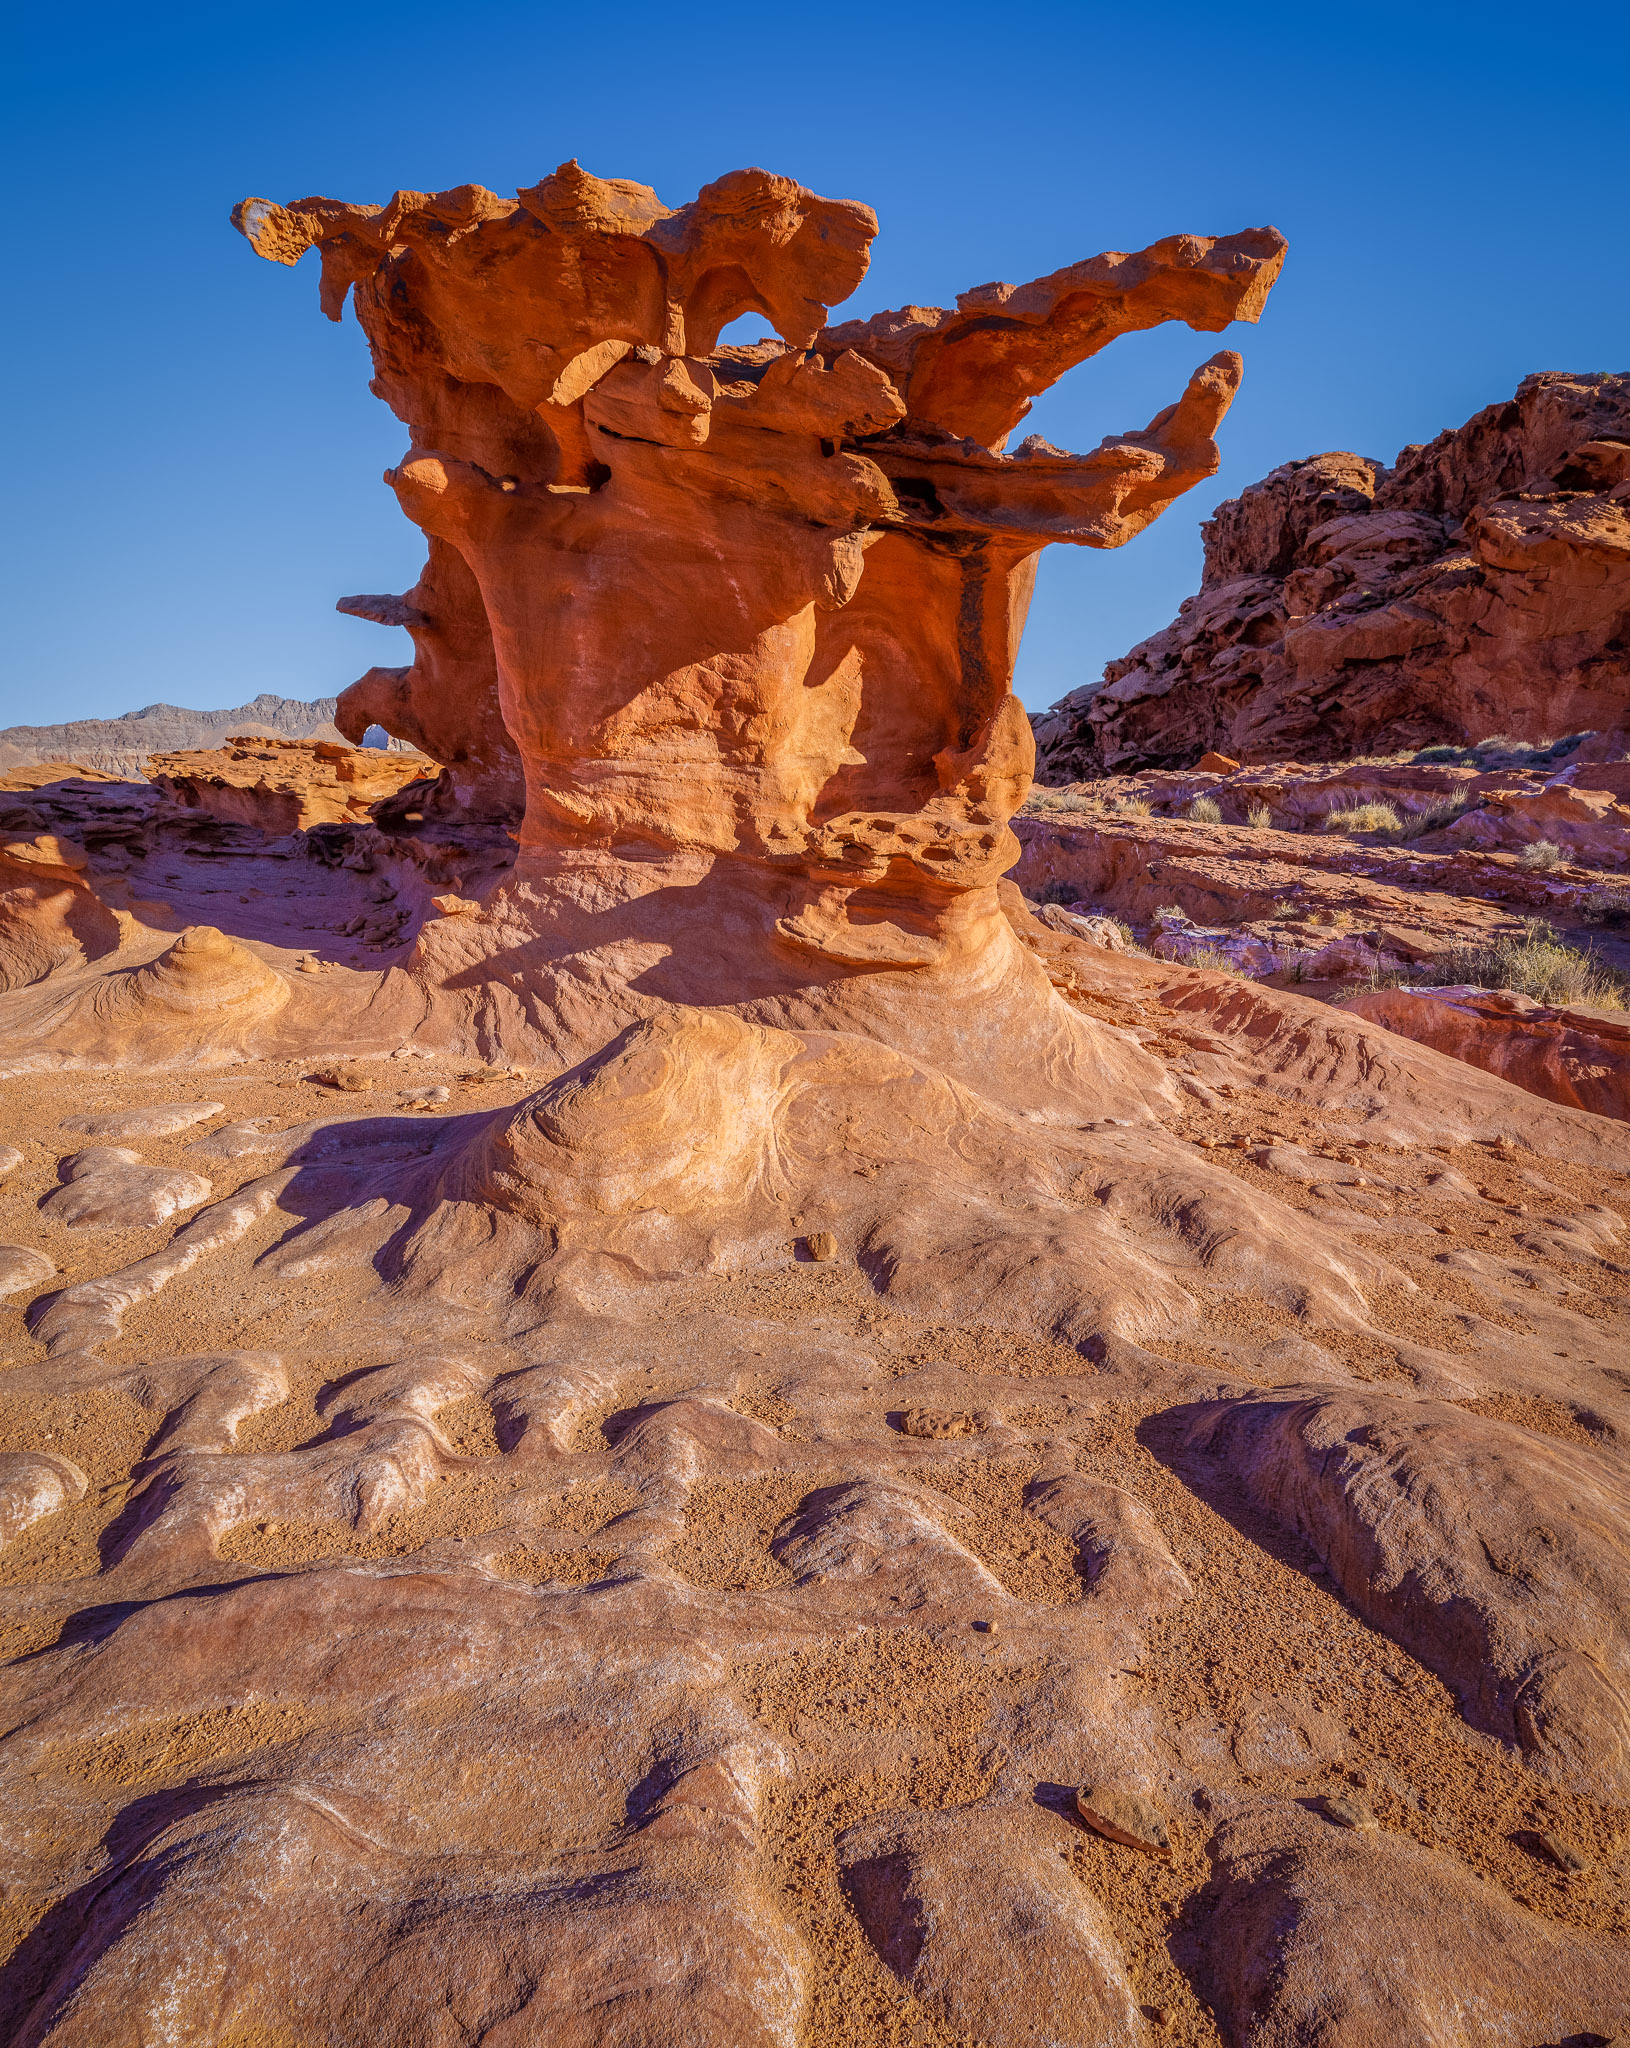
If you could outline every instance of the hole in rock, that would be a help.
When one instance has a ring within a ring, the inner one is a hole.
[[[773,329],[764,315],[754,310],[749,310],[728,322],[720,332],[716,346],[751,347],[763,341],[776,339]]]
[[[944,517],[944,507],[934,486],[925,478],[897,478],[893,480],[894,490],[904,509],[921,517],[937,519]]]

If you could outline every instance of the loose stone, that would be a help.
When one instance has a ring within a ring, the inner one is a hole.
[[[1159,1809],[1143,1795],[1104,1786],[1086,1786],[1077,1791],[1076,1806],[1082,1820],[1104,1838],[1148,1854],[1164,1857],[1170,1856],[1170,1839],[1165,1820]]]

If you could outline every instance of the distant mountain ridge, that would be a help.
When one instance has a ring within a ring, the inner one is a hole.
[[[341,741],[333,721],[337,699],[331,696],[305,702],[263,692],[248,704],[221,710],[194,710],[159,702],[109,719],[86,719],[41,726],[21,725],[0,729],[0,774],[58,759],[117,775],[141,776],[151,755],[216,745],[234,735]]]

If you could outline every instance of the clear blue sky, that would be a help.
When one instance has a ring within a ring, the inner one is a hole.
[[[1532,369],[1630,369],[1630,6],[1216,5],[767,6],[359,5],[36,7],[9,30],[0,108],[8,209],[7,315],[0,326],[13,458],[4,509],[0,724],[111,714],[160,698],[198,707],[335,692],[374,661],[407,660],[406,637],[333,613],[338,595],[410,586],[423,550],[379,476],[406,444],[402,427],[369,393],[361,334],[320,317],[312,257],[293,272],[257,261],[226,218],[241,195],[367,199],[476,181],[506,194],[574,155],[595,173],[641,179],[675,205],[726,169],[757,163],[878,209],[882,230],[854,314],[1044,273],[1098,250],[1272,223],[1289,236],[1291,256],[1261,325],[1214,339],[1179,328],[1123,340],[1041,400],[1027,428],[1076,449],[1148,419],[1218,345],[1244,350],[1246,384],[1223,430],[1223,472],[1123,551],[1048,550],[1018,677],[1028,703],[1046,704],[1167,620],[1199,576],[1198,523],[1214,503],[1287,459],[1334,447],[1391,456],[1505,395]]]

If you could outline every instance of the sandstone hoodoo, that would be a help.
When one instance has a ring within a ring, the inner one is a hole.
[[[1050,783],[1117,769],[1195,764],[1209,748],[1248,762],[1332,758],[1506,734],[1529,740],[1588,730],[1619,733],[1630,724],[1630,375],[1546,372],[1525,378],[1514,397],[1386,463],[1347,452],[1289,463],[1220,508],[1206,526],[1203,584],[1171,625],[1107,667],[1102,682],[1082,685],[1036,722],[1041,776]]]
[[[876,216],[757,170],[733,173],[675,212],[644,187],[590,176],[573,163],[509,200],[473,186],[374,205],[247,200],[233,217],[260,254],[286,264],[320,250],[324,309],[338,319],[349,291],[374,355],[376,389],[411,430],[412,447],[386,478],[431,543],[426,578],[405,600],[346,600],[415,633],[418,661],[387,687],[376,670],[339,709],[346,730],[370,718],[497,788],[516,759],[526,781],[521,858],[503,913],[539,934],[530,964],[561,977],[634,980],[667,999],[804,999],[873,971],[967,966],[1003,938],[994,885],[1017,851],[1007,827],[1033,766],[1029,725],[1010,684],[1038,551],[1050,542],[1118,546],[1218,466],[1213,435],[1239,383],[1239,357],[1217,354],[1150,426],[1076,457],[1035,438],[1006,447],[1036,393],[1120,335],[1177,319],[1204,331],[1257,317],[1284,255],[1272,229],[1216,241],[1181,235],[1136,254],[1099,256],[1022,287],[982,286],[950,310],[913,307],[832,328],[826,313],[864,278]],[[755,311],[775,332],[753,347],[718,347],[722,327]]]
[[[414,662],[363,677],[335,711],[347,738],[375,719],[428,758],[358,766],[328,739],[128,784],[39,770],[0,795],[0,1801],[7,1815],[0,2037],[26,2048],[112,2044],[624,2048],[1140,2048],[1141,2043],[1599,2041],[1630,2028],[1629,1161],[1576,1010],[1542,1094],[1303,991],[1213,970],[1189,916],[1306,883],[1293,931],[1326,951],[1316,888],[1389,891],[1388,958],[1488,935],[1459,897],[1411,924],[1401,849],[1233,860],[1234,809],[1265,802],[1233,749],[1067,831],[1037,810],[1011,668],[1036,554],[1050,541],[1118,546],[1206,474],[1239,359],[1215,355],[1157,420],[1082,457],[1011,437],[1034,393],[1117,335],[1172,319],[1212,332],[1258,314],[1283,250],[1273,231],[1192,237],[840,326],[828,313],[863,277],[874,218],[758,171],[730,175],[683,208],[569,165],[531,189],[239,208],[255,248],[286,263],[318,248],[330,313],[351,294],[410,444],[390,478],[430,551],[412,592],[342,600],[413,635]],[[1614,801],[1531,788],[1525,770],[1462,853],[1548,889],[1505,838],[1562,815],[1599,849]],[[1046,898],[1087,880],[1164,920],[1158,942]],[[1339,770],[1274,773],[1279,811],[1326,803]],[[745,311],[771,338],[720,346]],[[1142,854],[1111,825],[1151,819]]]

